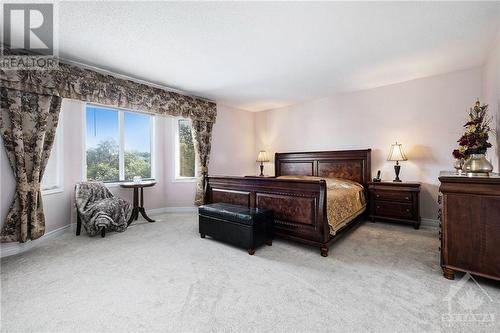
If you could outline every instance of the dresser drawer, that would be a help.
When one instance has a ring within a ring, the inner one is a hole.
[[[413,210],[411,204],[400,203],[390,202],[385,202],[375,201],[374,205],[375,211],[375,215],[383,217],[410,219],[413,217]]]
[[[412,202],[412,198],[411,194],[407,191],[402,191],[382,190],[378,190],[380,191],[375,191],[373,194],[373,199],[378,200],[394,201],[411,203]]]

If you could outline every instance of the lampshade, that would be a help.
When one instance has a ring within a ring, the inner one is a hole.
[[[257,159],[257,162],[269,162],[269,159],[267,155],[267,152],[262,150],[263,151],[259,151]]]
[[[396,142],[397,143],[391,145],[391,147],[389,155],[387,160],[390,161],[406,161],[407,159],[406,155],[405,155],[401,144],[399,144]]]

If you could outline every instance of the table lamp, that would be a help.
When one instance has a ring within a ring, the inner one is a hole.
[[[264,167],[263,163],[265,162],[269,162],[269,159],[267,155],[267,152],[263,150],[260,150],[257,157],[257,162],[260,162],[260,175],[258,176],[264,176],[263,171]]]
[[[390,161],[396,161],[396,165],[394,166],[396,177],[393,181],[394,182],[401,182],[400,178],[399,180],[399,175],[401,166],[399,165],[399,161],[406,161],[407,159],[406,155],[405,155],[401,144],[396,143],[391,145],[391,147],[389,155],[387,160]]]

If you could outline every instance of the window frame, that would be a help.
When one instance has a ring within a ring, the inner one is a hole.
[[[143,178],[143,180],[156,180],[156,170],[155,166],[156,162],[155,143],[156,132],[155,134],[156,115],[149,113],[128,109],[103,105],[95,103],[84,103],[82,115],[83,121],[83,146],[82,181],[88,181],[87,174],[87,107],[93,107],[105,109],[118,112],[118,124],[119,168],[119,179],[111,181],[102,181],[107,185],[112,187],[117,186],[121,183],[133,181],[125,179],[125,133],[124,129],[125,117],[125,112],[136,113],[150,116],[150,143],[151,165],[151,178]]]
[[[51,150],[51,153],[49,157],[55,154],[57,155],[56,172],[56,184],[49,188],[43,188],[43,175],[40,184],[40,188],[42,196],[60,193],[64,191],[63,177],[63,160],[64,162],[63,149],[63,112],[64,111],[60,110],[57,128],[56,127],[55,141]],[[44,175],[48,171],[45,168]]]
[[[174,169],[173,180],[175,182],[196,182],[197,180],[198,167],[198,163],[196,162],[198,157],[195,150],[195,166],[194,177],[188,177],[180,176],[180,151],[179,128],[179,120],[187,120],[191,126],[191,119],[187,118],[179,117],[173,117],[173,128],[172,132],[173,134],[174,150],[174,154],[173,171]]]

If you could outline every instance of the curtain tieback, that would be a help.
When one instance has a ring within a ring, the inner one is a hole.
[[[17,185],[17,189],[16,187],[17,192],[26,193],[32,192],[37,193],[40,191],[40,184],[34,184],[25,183]]]

